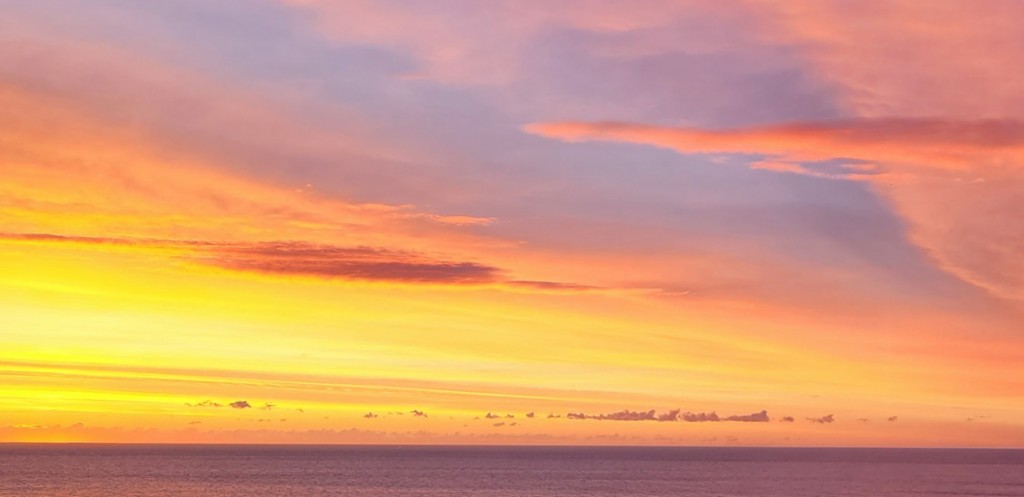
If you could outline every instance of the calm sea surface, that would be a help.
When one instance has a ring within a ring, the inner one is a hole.
[[[445,447],[316,446],[0,445],[0,497],[246,496],[489,496],[494,497],[517,496],[766,496],[793,497],[814,496],[1024,496],[1024,451],[998,450],[812,449],[713,448]]]

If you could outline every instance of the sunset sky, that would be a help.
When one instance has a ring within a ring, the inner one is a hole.
[[[1024,447],[1024,1],[635,0],[167,0],[0,0],[0,441],[923,446]]]

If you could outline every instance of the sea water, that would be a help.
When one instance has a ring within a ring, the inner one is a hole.
[[[168,497],[337,496],[368,497],[416,496],[429,497],[472,496],[500,497],[653,496],[752,496],[783,497],[1024,496],[1024,450],[906,449],[691,448],[671,447],[463,447],[441,446],[308,446],[42,445],[0,444],[0,497]]]

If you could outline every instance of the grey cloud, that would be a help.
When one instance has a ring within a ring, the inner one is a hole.
[[[667,422],[683,421],[688,422],[721,422],[725,421],[740,422],[769,422],[770,418],[765,410],[756,413],[745,415],[734,415],[726,417],[721,417],[714,412],[708,413],[704,412],[696,413],[689,412],[681,413],[680,409],[671,410],[661,414],[652,409],[647,411],[634,411],[626,410],[605,414],[568,413],[566,418],[580,420],[584,419],[622,421],[644,421]]]
[[[682,415],[682,420],[688,422],[717,422],[721,420],[719,416],[715,412],[707,413],[702,412],[700,413],[695,413],[687,412]]]
[[[828,415],[816,418],[805,418],[813,423],[822,424],[828,424],[833,423],[835,420],[833,413]]]
[[[186,403],[185,405],[189,407],[213,407],[218,408],[224,405],[210,400],[205,400],[197,403]]]
[[[785,416],[781,418],[780,417],[780,422],[785,422],[790,423],[795,422],[795,421],[794,417],[790,416]]]
[[[603,420],[626,421],[639,421],[656,420],[655,410],[651,410],[644,412],[635,412],[627,410],[622,410],[624,411],[614,412],[614,413],[591,416],[591,419]]]
[[[766,409],[759,412],[746,415],[735,415],[729,416],[724,419],[725,421],[744,422],[769,422],[770,418],[768,415]]]
[[[677,421],[679,418],[681,410],[679,409],[674,409],[662,414],[657,415],[656,420],[659,421],[666,422]]]
[[[252,407],[248,401],[242,400],[238,400],[240,401],[236,401],[229,404],[230,407],[238,409],[243,409],[250,408]]]
[[[76,243],[107,244],[159,249],[166,248],[179,248],[191,254],[179,256],[186,260],[238,271],[308,276],[369,281],[384,281],[410,283],[470,285],[499,284],[545,290],[578,291],[595,289],[584,285],[559,282],[508,280],[500,268],[472,261],[444,260],[416,252],[364,246],[341,246],[294,241],[274,241],[238,243],[158,239],[68,236],[49,234],[0,233],[0,239]]]

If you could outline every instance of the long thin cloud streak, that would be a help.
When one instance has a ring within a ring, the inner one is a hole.
[[[156,252],[177,251],[176,257],[188,261],[234,270],[261,273],[355,280],[409,283],[464,285],[502,284],[511,287],[553,292],[598,290],[598,287],[571,283],[519,280],[508,279],[499,268],[475,262],[439,260],[420,253],[365,246],[347,247],[298,241],[250,242],[222,242],[191,240],[172,240],[65,236],[45,234],[16,234],[0,233],[0,241],[125,247]]]
[[[887,163],[954,171],[963,170],[977,163],[979,157],[998,164],[1024,156],[1024,123],[1006,120],[994,121],[961,121],[914,119],[874,119],[811,123],[800,123],[744,129],[710,130],[695,128],[672,128],[625,123],[586,123],[574,122],[533,124],[524,128],[529,132],[543,136],[574,142],[589,141],[616,141],[645,144],[668,148],[684,153],[713,154],[717,153],[758,154],[793,162],[841,159],[881,160]]]

